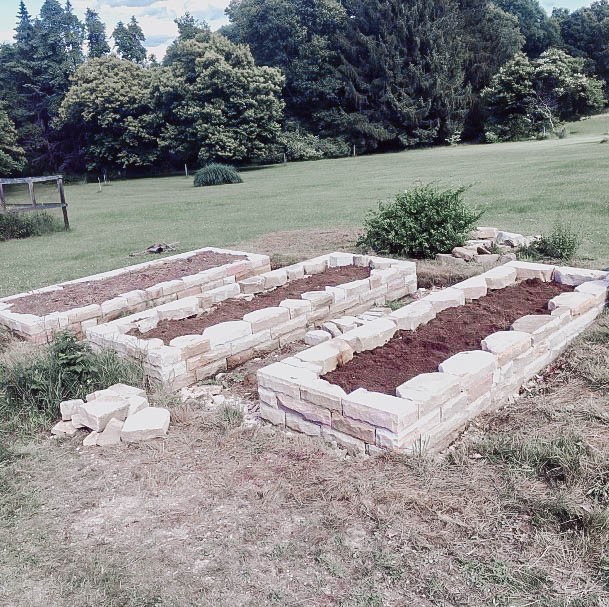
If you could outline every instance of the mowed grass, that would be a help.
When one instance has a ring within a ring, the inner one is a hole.
[[[28,240],[0,243],[2,265],[1,296],[143,261],[128,255],[158,241],[180,242],[180,251],[203,246],[230,246],[271,232],[297,229],[360,226],[367,209],[417,182],[435,181],[444,184],[472,184],[466,199],[486,210],[482,223],[532,235],[550,229],[557,219],[581,233],[580,262],[597,267],[609,266],[609,176],[607,169],[609,146],[599,143],[609,127],[609,117],[605,115],[568,126],[571,134],[567,139],[490,145],[468,145],[362,157],[272,166],[242,172],[244,183],[194,189],[191,178],[179,177],[116,181],[98,191],[98,184],[68,185],[67,190],[72,231]]]

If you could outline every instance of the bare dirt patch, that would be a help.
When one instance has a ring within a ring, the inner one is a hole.
[[[550,314],[547,305],[549,299],[563,292],[572,291],[573,287],[532,279],[492,292],[476,301],[442,311],[433,320],[414,331],[399,331],[387,344],[376,349],[355,354],[353,360],[329,373],[324,378],[350,392],[361,387],[374,391],[394,395],[396,387],[419,374],[437,371],[438,365],[451,356],[463,351],[480,349],[480,341],[494,332],[508,330],[515,320],[527,314]]]
[[[132,271],[120,276],[113,277],[97,281],[90,281],[63,286],[61,290],[29,295],[15,300],[10,311],[18,313],[33,314],[40,316],[54,312],[61,312],[77,307],[82,307],[92,304],[99,304],[129,291],[147,288],[161,282],[177,279],[219,266],[235,262],[246,257],[213,252],[201,252],[189,258],[166,262],[155,267]]]
[[[355,251],[355,243],[361,231],[359,228],[347,227],[343,228],[313,229],[273,232],[262,235],[254,240],[243,242],[236,244],[240,249],[270,256],[273,263],[276,267],[304,260],[320,255],[336,251]]]
[[[190,317],[180,320],[163,320],[154,328],[142,334],[137,328],[132,330],[127,334],[147,339],[160,338],[167,344],[176,337],[186,335],[194,335],[201,334],[204,329],[226,321],[240,320],[247,313],[269,307],[278,306],[280,302],[286,299],[298,298],[306,291],[323,290],[325,286],[334,286],[356,280],[364,279],[370,276],[370,268],[348,266],[329,268],[321,273],[294,280],[273,290],[256,295],[251,300],[240,298],[225,300],[203,315]]]

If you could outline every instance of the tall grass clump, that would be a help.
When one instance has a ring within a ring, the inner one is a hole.
[[[6,356],[0,360],[0,418],[22,420],[24,425],[35,426],[48,423],[59,415],[59,403],[63,400],[85,397],[89,393],[120,382],[136,385],[143,385],[143,374],[140,367],[119,358],[115,353],[107,351],[99,353],[93,352],[87,343],[78,341],[72,333],[67,332],[58,335],[52,343],[33,355]]]
[[[475,226],[482,215],[480,211],[470,208],[464,201],[463,196],[468,187],[460,187],[443,189],[432,184],[418,186],[397,195],[392,200],[379,203],[378,209],[369,211],[364,221],[364,233],[357,242],[359,246],[384,254],[422,258],[432,258],[438,253],[449,253],[454,247],[463,245],[469,233]]]
[[[242,179],[236,169],[231,166],[219,163],[211,163],[198,170],[195,175],[194,182],[195,187],[218,185],[227,184],[242,183]]]
[[[45,211],[25,214],[21,214],[13,211],[0,212],[0,241],[5,241],[13,239],[21,239],[33,236],[38,236],[63,230],[64,226],[62,221]]]

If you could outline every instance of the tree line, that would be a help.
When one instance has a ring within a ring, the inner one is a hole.
[[[69,1],[45,0],[37,17],[31,16],[21,0],[13,42],[0,45],[0,174],[62,172],[151,172],[218,161],[240,163],[284,157],[296,159],[317,158],[452,143],[464,140],[505,140],[558,133],[561,122],[601,110],[609,80],[609,0],[601,0],[573,12],[561,9],[548,16],[536,0],[232,0],[227,10],[230,23],[216,32],[188,14],[176,20],[178,35],[161,62],[146,54],[144,34],[136,19],[118,23],[109,36],[97,12],[88,9],[82,22],[75,14]]]

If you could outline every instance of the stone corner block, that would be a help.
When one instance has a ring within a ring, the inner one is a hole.
[[[343,399],[343,416],[366,422],[373,426],[379,426],[397,433],[416,421],[418,414],[418,406],[414,401],[371,391],[361,388],[349,394]]]

